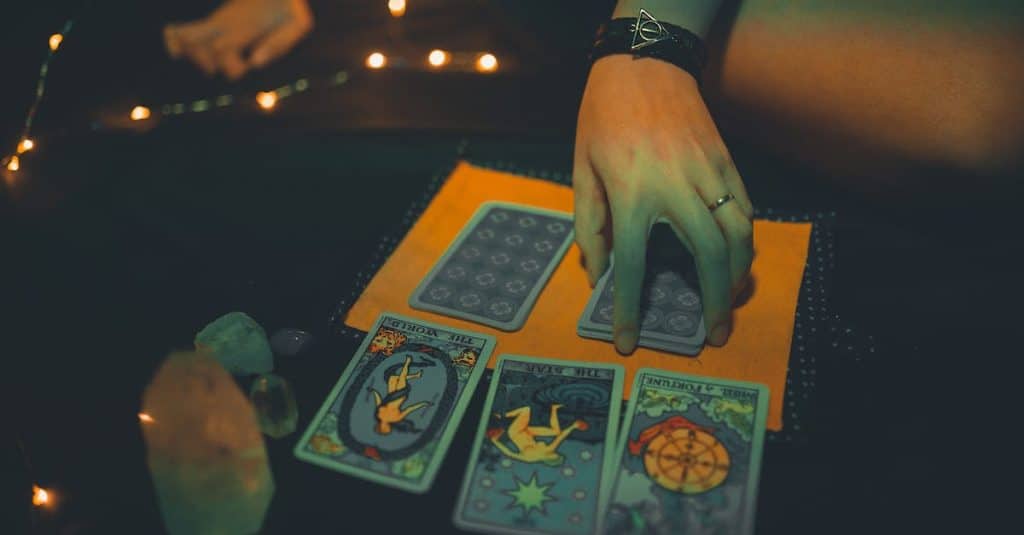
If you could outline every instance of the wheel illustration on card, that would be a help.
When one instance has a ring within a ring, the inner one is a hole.
[[[642,456],[645,470],[650,479],[666,489],[683,494],[700,494],[718,486],[726,479],[730,466],[729,454],[724,445],[712,434],[712,430],[698,426],[681,416],[672,416],[643,430],[637,439],[628,441],[628,451],[635,456]]]

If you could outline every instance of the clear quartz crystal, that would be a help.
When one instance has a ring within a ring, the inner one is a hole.
[[[166,529],[171,535],[186,534],[244,535],[259,532],[275,488],[263,440],[252,406],[234,380],[216,359],[206,353],[180,353],[169,356],[144,392],[140,422],[147,449],[147,461]]]
[[[262,374],[255,379],[250,390],[250,399],[254,407],[260,427],[265,434],[274,438],[281,438],[295,431],[298,421],[298,409],[292,389],[286,380],[279,376],[270,373]]]
[[[288,328],[284,328],[274,333],[270,339],[270,345],[275,354],[287,357],[293,357],[307,350],[313,341],[310,333],[298,329]]]

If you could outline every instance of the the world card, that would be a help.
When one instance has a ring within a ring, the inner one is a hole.
[[[429,489],[461,419],[496,344],[492,337],[384,312],[369,332],[293,451],[297,458],[334,470],[412,492],[421,493]]]

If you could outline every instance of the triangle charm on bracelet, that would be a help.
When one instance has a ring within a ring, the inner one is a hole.
[[[671,39],[672,35],[646,10],[641,8],[634,27],[634,33],[631,45],[630,50],[635,50],[666,40]]]

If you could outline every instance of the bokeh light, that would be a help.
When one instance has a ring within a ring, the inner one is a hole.
[[[393,17],[401,17],[405,14],[406,8],[406,0],[388,0],[388,8],[390,12]]]
[[[493,72],[497,70],[498,66],[498,60],[492,53],[484,53],[478,57],[476,64],[477,70],[481,72]]]
[[[428,63],[432,66],[437,68],[442,67],[450,62],[450,54],[445,51],[439,49],[435,49],[430,52],[428,56]]]
[[[377,52],[373,52],[367,57],[366,62],[367,67],[374,69],[380,69],[384,67],[387,63],[387,58],[383,53]]]
[[[19,154],[26,152],[33,149],[35,145],[34,141],[28,138],[24,138],[19,144],[17,150]]]
[[[149,108],[139,105],[141,106],[136,106],[131,110],[130,115],[131,120],[135,121],[144,120],[149,118],[151,114]]]
[[[8,161],[7,168],[10,171],[18,171],[20,167],[20,161],[18,155],[10,156],[10,160]]]
[[[141,412],[137,414],[140,421],[141,422],[147,424],[152,423],[156,422],[155,421],[152,416],[147,413],[143,412]]]
[[[33,485],[33,489],[32,504],[38,507],[43,507],[51,504],[52,500],[51,492],[36,485]]]
[[[260,107],[265,110],[272,110],[276,105],[278,98],[275,92],[271,91],[266,91],[264,92],[259,92],[256,97],[257,102]]]
[[[61,34],[57,33],[50,36],[49,39],[49,47],[52,51],[56,51],[59,47],[62,42],[63,38]]]

